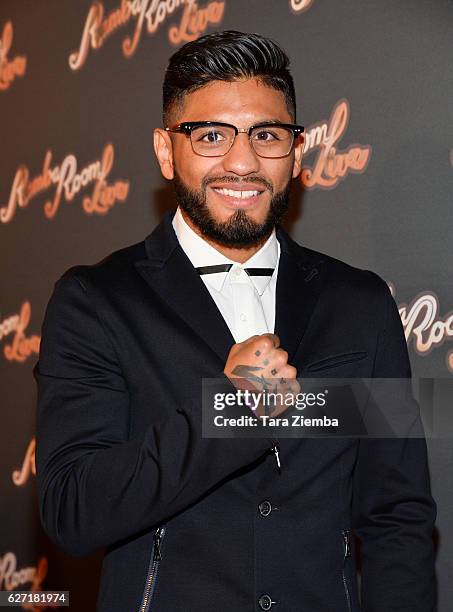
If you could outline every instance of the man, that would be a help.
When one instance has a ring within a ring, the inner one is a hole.
[[[164,81],[164,128],[155,129],[154,146],[163,176],[174,183],[177,205],[144,241],[114,253],[96,265],[71,267],[56,284],[44,321],[40,358],[35,370],[39,391],[37,434],[37,473],[41,518],[48,535],[67,552],[80,556],[105,547],[97,609],[101,611],[194,612],[264,610],[283,612],[429,612],[434,606],[432,531],[436,506],[430,494],[425,439],[341,438],[274,439],[270,437],[215,439],[201,436],[201,378],[216,378],[229,390],[249,381],[273,379],[281,389],[299,390],[298,377],[410,377],[410,365],[399,314],[385,282],[372,272],[360,270],[296,244],[279,224],[287,208],[291,181],[299,174],[303,140],[296,116],[294,88],[285,53],[272,41],[259,35],[227,31],[208,35],[184,46],[171,57]],[[356,580],[355,537],[361,540],[362,560],[361,605]]]

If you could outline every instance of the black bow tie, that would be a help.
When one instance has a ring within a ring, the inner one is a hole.
[[[233,265],[234,264],[229,263],[223,264],[198,267],[196,269],[200,275],[205,274],[215,273],[222,272],[228,272]],[[274,268],[256,268],[253,267],[249,268],[244,268],[245,272],[250,276],[270,276],[274,273]]]

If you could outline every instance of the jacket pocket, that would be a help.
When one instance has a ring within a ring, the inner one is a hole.
[[[147,574],[142,600],[140,605],[139,612],[148,612],[150,609],[150,604],[154,591],[160,562],[162,558],[161,549],[164,536],[166,531],[166,527],[162,526],[156,529],[153,536],[153,544],[150,561]]]
[[[311,363],[306,366],[305,371],[313,372],[314,371],[320,371],[357,361],[364,359],[368,353],[365,351],[352,351],[354,352],[343,353],[331,356],[325,358]]]
[[[351,592],[346,573],[346,564],[349,557],[351,557],[350,529],[343,529],[341,532],[343,544],[343,551],[342,578],[348,612],[352,612]]]

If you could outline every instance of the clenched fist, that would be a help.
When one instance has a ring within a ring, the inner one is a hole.
[[[246,389],[255,390],[260,392],[267,391],[280,394],[285,397],[299,393],[300,387],[297,381],[297,368],[287,363],[288,353],[280,347],[280,341],[277,335],[270,333],[260,335],[255,335],[240,343],[234,344],[231,348],[224,369],[224,373],[238,389]],[[266,414],[276,416],[288,409],[288,404],[275,402],[266,408],[262,405],[254,412],[259,416]]]

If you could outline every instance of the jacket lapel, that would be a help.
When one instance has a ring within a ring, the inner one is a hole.
[[[235,340],[204,283],[183,250],[180,246],[171,223],[175,212],[174,210],[166,213],[164,219],[145,240],[146,259],[135,262],[136,269],[152,290],[160,296],[176,314],[188,324],[197,335],[201,337],[220,359],[223,365],[226,361],[229,351]],[[281,247],[281,251],[277,281],[275,333],[280,337],[281,345],[288,353],[288,361],[292,362],[307,327],[321,288],[321,280],[320,267],[307,256],[311,252],[294,242],[279,225],[276,233]]]
[[[135,263],[137,270],[153,291],[159,295],[177,315],[181,317],[207,344],[217,355],[224,365],[230,349],[235,341],[224,319],[204,283],[181,247],[171,224],[175,209],[166,213],[163,220],[144,241],[148,258]]]
[[[322,255],[301,246],[294,241],[281,226],[277,226],[277,238],[280,242],[281,250],[276,291],[276,308],[275,333],[280,337],[280,346],[288,352],[288,362],[293,364],[297,359],[298,351],[319,297],[323,285],[325,268]]]

